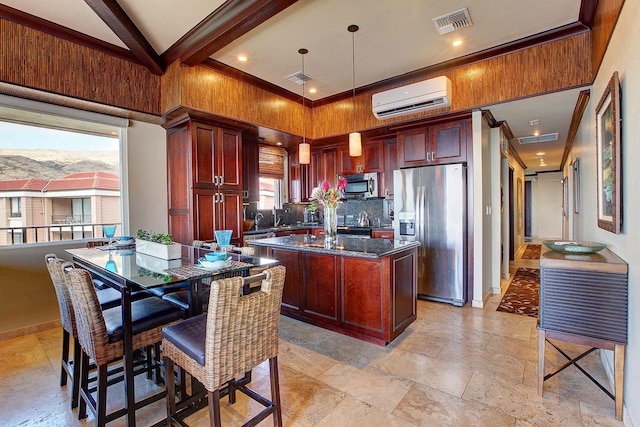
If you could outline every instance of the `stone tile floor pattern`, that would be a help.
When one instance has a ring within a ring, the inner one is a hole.
[[[546,382],[544,397],[537,396],[537,342],[536,319],[495,311],[502,297],[494,294],[483,309],[460,307],[418,300],[418,319],[398,338],[386,347],[366,343],[287,318],[281,317],[279,359],[284,425],[293,427],[364,426],[623,426],[614,417],[614,402],[572,366]],[[82,422],[77,420],[77,411],[70,411],[70,388],[59,386],[59,362],[61,347],[61,329],[56,328],[0,342],[0,426],[71,426],[94,425],[93,416]],[[239,426],[249,416],[257,413],[262,407],[239,393],[237,403],[231,406],[223,399],[223,426]],[[147,426],[162,420],[166,414],[164,400],[137,411],[138,426]],[[608,384],[604,370],[596,351],[583,360],[583,366],[602,383]],[[268,365],[264,364],[254,369],[252,386],[259,392],[269,393]],[[110,387],[108,406],[114,409],[122,404],[122,383]],[[136,379],[137,397],[157,391],[157,387],[141,376]],[[547,345],[547,371],[565,362],[563,357]],[[192,426],[209,426],[207,411],[203,410],[186,419]],[[511,268],[513,273],[519,266],[533,267],[537,261],[517,259]],[[582,350],[579,346],[561,343],[573,356]],[[126,421],[122,418],[107,425],[124,426]],[[271,416],[259,425],[273,426]],[[504,280],[503,293],[509,283]]]

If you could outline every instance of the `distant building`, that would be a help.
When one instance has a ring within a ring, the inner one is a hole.
[[[4,180],[0,182],[0,244],[29,243],[56,240],[65,240],[95,237],[94,227],[89,224],[120,223],[120,179],[118,175],[108,172],[94,171],[74,173],[57,179],[37,179],[33,178]]]

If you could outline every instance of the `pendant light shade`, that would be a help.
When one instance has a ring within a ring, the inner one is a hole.
[[[352,157],[358,157],[362,155],[361,134],[357,132],[353,132],[349,134],[349,155]]]
[[[310,144],[309,144],[305,142],[299,144],[298,149],[299,163],[302,164],[310,164]]]
[[[299,144],[298,149],[299,164],[310,164],[310,144],[306,142],[306,138],[305,117],[306,114],[305,109],[305,80],[304,59],[304,55],[308,53],[307,49],[302,48],[297,51],[301,55],[302,61],[302,117],[302,135],[303,141]]]
[[[348,30],[352,35],[352,58],[353,98],[353,109],[354,127],[354,131],[349,134],[349,155],[352,157],[358,157],[362,155],[362,151],[361,134],[357,132],[356,117],[356,109],[355,86],[355,34],[360,28],[356,25],[349,25]]]

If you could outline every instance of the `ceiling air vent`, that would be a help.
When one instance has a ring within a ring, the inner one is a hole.
[[[439,34],[441,35],[463,28],[471,26],[472,22],[467,7],[435,18],[432,19],[432,20]]]
[[[558,140],[558,133],[551,133],[535,136],[519,137],[518,140],[520,144],[528,144],[545,142],[549,142]]]
[[[309,76],[300,71],[285,77],[285,79],[302,86],[303,80],[305,83],[313,79]]]

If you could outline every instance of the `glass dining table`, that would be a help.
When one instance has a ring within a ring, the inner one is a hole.
[[[106,285],[119,291],[121,295],[121,302],[123,329],[124,361],[127,426],[131,427],[135,426],[135,410],[142,406],[162,398],[164,393],[159,394],[156,398],[147,398],[137,404],[135,400],[133,371],[134,351],[132,342],[131,315],[131,292],[181,284],[188,290],[188,309],[185,317],[191,317],[202,313],[203,285],[217,279],[234,276],[248,276],[252,268],[267,268],[278,265],[278,260],[244,255],[232,252],[228,254],[229,260],[224,267],[216,270],[202,268],[198,261],[211,249],[182,245],[182,258],[173,260],[165,260],[141,253],[136,252],[134,248],[113,248],[109,249],[101,247],[69,249],[65,251],[70,254],[75,264],[89,271],[94,278],[98,278]]]

